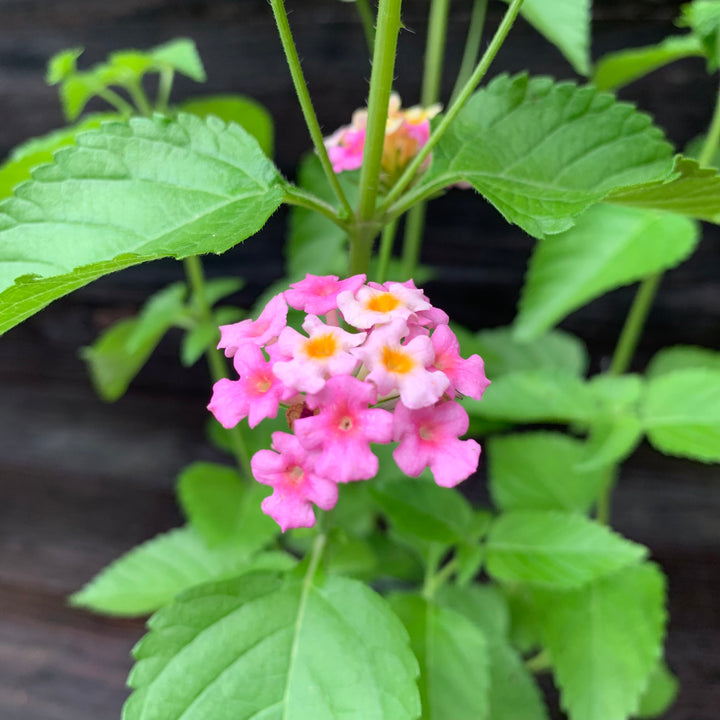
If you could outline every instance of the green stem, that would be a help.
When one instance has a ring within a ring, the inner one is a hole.
[[[341,228],[346,229],[348,223],[340,218],[335,208],[308,191],[293,185],[289,184],[285,186],[285,194],[283,200],[286,204],[294,205],[315,211],[323,215]]]
[[[717,151],[720,141],[720,89],[717,96],[713,117],[701,152],[698,161],[701,166],[707,166],[710,162]]]
[[[160,72],[156,102],[156,110],[159,112],[166,113],[168,109],[169,101],[170,96],[174,79],[174,70],[171,68],[164,68]]]
[[[135,114],[135,108],[117,93],[112,90],[107,88],[97,91],[98,96],[103,99],[118,110],[119,113],[131,116]]]
[[[138,82],[127,82],[124,86],[134,103],[138,111],[143,115],[147,117],[151,117],[153,113],[152,107],[140,83]]]
[[[408,213],[406,221],[403,242],[403,248],[401,272],[402,277],[407,279],[412,278],[417,267],[420,257],[422,242],[422,238],[425,222],[426,210],[426,206],[425,202],[420,202],[412,207]]]
[[[520,10],[523,0],[513,0],[486,50],[470,78],[454,102],[433,132],[427,143],[408,166],[401,177],[393,187],[379,210],[385,211],[404,191],[414,179],[418,171],[430,153],[472,94],[486,73],[508,34]]]
[[[428,31],[424,62],[424,69],[421,99],[422,105],[427,106],[437,102],[440,95],[443,65],[447,32],[447,26],[450,1],[446,0],[432,0],[428,21]]]
[[[423,596],[428,600],[432,599],[440,588],[449,580],[451,576],[457,572],[457,561],[454,557],[440,569],[431,576],[425,583],[423,590]]]
[[[375,19],[369,4],[368,0],[355,0],[355,5],[360,17],[368,49],[370,55],[372,55],[375,41]]]
[[[333,190],[348,216],[352,214],[352,209],[334,171],[323,141],[323,135],[312,102],[302,70],[300,60],[294,42],[283,0],[270,0],[273,12],[297,96],[300,103],[304,118],[322,167]]]
[[[617,475],[617,466],[613,465],[607,468],[608,476],[602,488],[597,500],[595,516],[596,521],[603,525],[610,525],[611,507],[612,494],[616,483]]]
[[[358,220],[362,223],[367,223],[376,216],[376,201],[378,192],[390,97],[392,90],[398,36],[401,24],[400,18],[401,0],[380,0],[377,19],[377,34],[374,49],[368,107],[367,128],[360,179],[360,193],[357,212]],[[362,234],[366,236],[368,231],[364,230]]]
[[[189,256],[183,261],[186,273],[192,292],[192,297],[202,322],[213,323],[212,310],[206,298],[205,285],[205,277],[201,261],[198,256]],[[249,452],[241,426],[238,425],[227,431],[232,443],[234,456],[238,465],[245,477],[251,477]],[[227,377],[227,368],[224,357],[221,352],[214,348],[210,348],[205,352],[212,379],[216,382]]]
[[[378,258],[378,265],[376,275],[376,281],[381,284],[386,280],[398,223],[398,219],[393,219],[384,226],[381,237],[380,248]]]
[[[432,0],[428,21],[428,32],[426,44],[424,71],[421,96],[421,101],[424,106],[428,106],[438,101],[440,94],[449,7],[449,0]],[[403,278],[411,278],[415,272],[420,256],[426,212],[425,203],[420,203],[410,210],[405,226],[403,243],[402,274]]]
[[[349,259],[348,274],[351,276],[368,272],[372,253],[373,241],[377,231],[376,226],[371,225],[369,230],[365,230],[359,224],[348,230],[349,246]]]
[[[620,337],[612,358],[609,370],[609,375],[619,375],[626,372],[631,362],[638,343],[648,314],[662,277],[662,273],[657,273],[644,279],[638,290],[621,332]]]
[[[450,104],[454,103],[462,89],[469,79],[476,64],[480,51],[486,16],[488,0],[474,0],[472,12],[461,65],[451,97]]]

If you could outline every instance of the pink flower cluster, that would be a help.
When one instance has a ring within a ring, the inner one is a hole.
[[[276,417],[281,406],[286,407],[290,432],[273,432],[271,449],[259,450],[251,460],[252,473],[259,482],[274,487],[274,493],[263,501],[262,510],[274,518],[283,529],[314,526],[313,504],[327,511],[337,503],[338,483],[370,479],[378,473],[378,461],[369,444],[398,442],[392,454],[398,466],[407,476],[418,477],[428,466],[439,486],[452,487],[472,474],[477,467],[481,447],[473,440],[459,440],[469,427],[467,412],[455,400],[458,394],[480,399],[488,384],[482,359],[476,354],[465,360],[459,354],[459,342],[448,326],[448,315],[433,306],[415,283],[366,283],[364,274],[341,280],[334,276],[308,276],[268,302],[258,319],[222,326],[220,346],[233,361],[239,380],[222,379],[215,384],[209,408],[224,427],[230,428],[246,417],[251,428],[266,418]],[[302,334],[287,325],[288,305],[306,313]]]
[[[389,105],[382,159],[382,168],[385,184],[391,185],[420,150],[427,143],[430,136],[430,121],[440,110],[441,106],[437,104],[425,108],[417,106],[402,110],[400,96],[393,92]],[[341,127],[324,141],[335,173],[359,169],[362,165],[367,125],[367,109],[354,111],[350,125]]]

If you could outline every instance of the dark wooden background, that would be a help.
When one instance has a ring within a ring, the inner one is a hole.
[[[134,311],[150,292],[182,276],[178,264],[163,261],[102,280],[58,302],[0,339],[0,716],[5,720],[110,720],[119,718],[131,647],[143,632],[143,622],[110,620],[67,608],[64,598],[120,553],[181,521],[171,493],[177,472],[188,462],[214,457],[202,434],[209,387],[203,367],[183,370],[177,360],[177,336],[170,335],[123,400],[109,407],[94,397],[77,351],[113,319]],[[291,177],[297,157],[309,146],[266,0],[0,0],[0,157],[21,140],[63,124],[54,89],[43,85],[44,62],[57,49],[85,46],[84,62],[95,62],[119,47],[149,47],[180,35],[196,39],[210,78],[205,86],[178,82],[176,100],[200,92],[239,91],[257,98],[282,122],[277,139],[277,163]],[[682,680],[682,690],[668,720],[717,720],[720,707],[720,469],[666,458],[643,446],[624,469],[613,509],[616,527],[647,546],[668,574],[671,618],[667,650],[670,665]],[[454,193],[432,205],[423,259],[439,267],[439,278],[428,287],[434,301],[470,327],[491,327],[510,322],[532,240],[502,222],[493,209],[469,193]],[[289,0],[291,19],[321,122],[328,132],[348,120],[351,109],[364,104],[370,68],[351,4],[332,0]],[[694,343],[720,349],[720,232],[708,226],[697,255],[665,277],[635,364],[639,370],[655,350],[669,343]],[[705,128],[717,88],[698,59],[680,62],[623,92],[655,117],[679,147]],[[597,0],[593,56],[625,46],[654,42],[671,32],[679,3],[656,0]],[[207,261],[210,274],[242,274],[249,282],[237,300],[246,304],[281,272],[285,214],[280,211],[259,235],[227,255]],[[570,317],[563,325],[589,343],[595,371],[606,364],[632,295],[631,288],[615,292]],[[521,21],[501,52],[491,73],[524,69],[572,79],[573,73],[555,50]],[[408,105],[417,100],[427,0],[406,1],[396,84]],[[453,2],[446,93],[459,59],[470,2]],[[493,1],[488,26],[496,26],[504,6]]]

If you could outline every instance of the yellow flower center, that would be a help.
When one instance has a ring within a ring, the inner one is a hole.
[[[335,336],[331,333],[327,333],[313,337],[305,343],[305,351],[308,357],[314,359],[323,359],[331,357],[337,352],[338,344]]]
[[[304,476],[304,472],[302,466],[294,466],[287,474],[289,480],[294,484],[298,483],[302,480]]]
[[[367,304],[367,309],[375,312],[386,313],[395,309],[401,302],[390,292],[384,292],[370,298]]]
[[[353,426],[353,421],[348,415],[342,418],[339,424],[339,428],[343,431],[349,431]]]
[[[271,381],[267,378],[260,378],[256,383],[256,390],[261,393],[265,393],[270,389],[271,385]]]
[[[405,374],[409,372],[414,368],[415,364],[414,360],[406,353],[399,349],[384,347],[382,357],[382,363],[388,371],[398,374]]]

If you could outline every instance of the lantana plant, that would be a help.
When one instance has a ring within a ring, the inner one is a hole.
[[[71,598],[72,604],[110,615],[152,615],[147,636],[136,646],[123,720],[546,720],[550,715],[535,676],[550,671],[569,720],[613,720],[660,716],[673,700],[678,683],[664,659],[665,578],[644,547],[610,530],[611,498],[622,464],[645,436],[659,453],[720,463],[720,354],[715,350],[675,346],[660,351],[642,373],[627,373],[662,274],[689,257],[700,239],[699,222],[720,223],[720,99],[706,133],[680,156],[648,116],[610,92],[668,62],[700,55],[714,74],[720,64],[720,0],[696,0],[683,8],[679,24],[686,30],[656,46],[622,51],[590,63],[590,0],[511,0],[481,55],[486,0],[475,0],[462,64],[452,94],[440,96],[449,2],[431,0],[422,98],[405,110],[393,89],[402,0],[379,0],[376,18],[367,0],[355,0],[373,59],[366,109],[347,109],[348,125],[324,134],[308,91],[283,0],[269,2],[313,147],[300,163],[296,183],[284,178],[272,162],[272,123],[265,109],[245,96],[223,96],[170,102],[176,72],[202,82],[206,72],[191,40],[181,39],[147,51],[123,51],[84,71],[79,48],[52,58],[47,81],[58,85],[68,121],[76,122],[91,99],[105,100],[110,110],[19,147],[0,171],[0,332],[10,329],[54,300],[110,272],[169,256],[183,261],[186,279],[157,292],[137,315],[112,326],[84,353],[93,381],[104,400],[120,398],[161,338],[172,326],[182,329],[181,361],[190,366],[205,356],[215,385],[208,384],[209,438],[226,461],[193,463],[178,478],[177,495],[188,524],[150,540],[114,562]],[[468,331],[433,304],[420,258],[426,203],[442,193],[471,191],[481,194],[518,231],[537,239],[513,326]],[[227,303],[244,281],[235,277],[206,278],[200,255],[224,252],[257,232],[283,203],[291,206],[286,275],[249,310]],[[608,369],[589,378],[582,341],[555,328],[568,314],[611,289],[640,282]],[[505,73],[480,86],[520,13],[558,47],[587,84]],[[466,497],[486,475],[492,506],[476,507]]]

